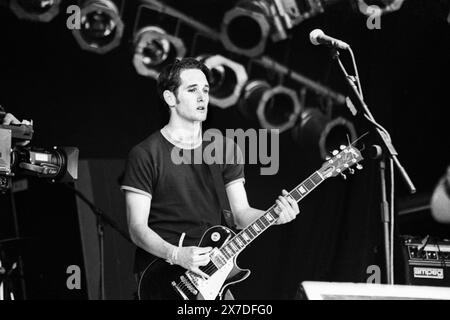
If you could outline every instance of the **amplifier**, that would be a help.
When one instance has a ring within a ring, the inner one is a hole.
[[[446,239],[433,239],[428,236],[424,238],[409,236],[403,236],[403,247],[405,258],[407,262],[406,279],[406,284],[416,285],[439,286],[445,286],[450,287],[450,240]]]

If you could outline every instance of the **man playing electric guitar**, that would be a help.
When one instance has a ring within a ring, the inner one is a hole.
[[[221,260],[220,253],[214,255],[212,246],[199,246],[200,241],[206,230],[221,223],[221,208],[217,200],[214,183],[207,164],[203,160],[201,164],[189,163],[175,164],[172,157],[172,150],[176,147],[188,153],[204,146],[202,131],[202,122],[206,120],[209,98],[209,70],[204,64],[193,58],[186,58],[175,62],[163,70],[158,79],[158,91],[170,111],[170,119],[167,125],[134,147],[129,154],[121,186],[125,194],[127,212],[128,226],[131,238],[138,248],[136,252],[135,271],[139,278],[142,273],[157,256],[171,264],[181,266],[180,270],[188,271],[192,281],[198,278],[208,279],[209,275],[203,267],[211,265],[211,257]],[[261,216],[266,212],[250,207],[248,202],[244,182],[244,169],[238,153],[233,164],[227,161],[221,167],[224,185],[235,223],[238,229],[244,228]],[[299,211],[297,203],[284,189],[276,202],[277,215],[274,224],[283,224],[295,219]],[[222,236],[219,230],[208,234],[213,238]],[[197,298],[216,298],[215,294],[205,297],[200,293]],[[215,266],[221,261],[213,261]],[[180,291],[180,299],[185,298]],[[157,298],[164,298],[161,293]]]

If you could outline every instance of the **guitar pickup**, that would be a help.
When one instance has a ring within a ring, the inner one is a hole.
[[[210,256],[210,258],[213,264],[219,269],[223,266],[228,262],[227,260],[220,251],[219,249],[215,248],[214,248]]]

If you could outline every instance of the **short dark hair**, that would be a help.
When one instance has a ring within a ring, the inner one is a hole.
[[[166,89],[172,92],[176,95],[179,87],[181,83],[180,75],[183,70],[192,69],[198,69],[202,71],[205,75],[209,82],[210,76],[210,71],[208,67],[202,62],[196,59],[191,57],[181,59],[177,59],[172,63],[163,68],[158,77],[157,84],[158,95],[164,102],[163,94]]]

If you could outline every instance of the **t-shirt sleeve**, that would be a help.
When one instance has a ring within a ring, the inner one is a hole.
[[[135,146],[130,152],[126,161],[125,169],[122,180],[121,185],[121,190],[126,191],[130,191],[140,193],[151,197],[153,192],[153,185],[154,173],[152,160],[149,155],[143,148],[139,146]]]
[[[243,155],[238,145],[231,139],[225,137],[226,145],[226,153],[223,170],[223,177],[225,188],[234,183],[242,181],[245,184],[244,165],[244,160]]]

